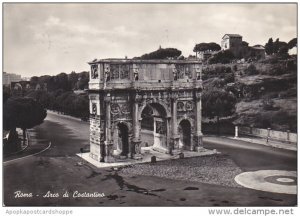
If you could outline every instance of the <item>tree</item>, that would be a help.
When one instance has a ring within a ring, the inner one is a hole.
[[[235,60],[235,58],[233,54],[230,50],[227,50],[219,52],[218,53],[213,56],[214,57],[209,58],[208,62],[211,64],[221,63],[224,64],[230,63],[234,58]]]
[[[4,104],[11,95],[11,91],[10,87],[3,85],[3,102]]]
[[[249,46],[249,43],[245,41],[242,41],[242,46],[247,47]]]
[[[217,43],[211,42],[209,43],[202,43],[196,44],[193,50],[193,52],[198,52],[213,51],[217,51],[221,50],[220,44],[219,46]]]
[[[39,82],[39,77],[35,76],[31,77],[30,81],[30,85],[35,87]]]
[[[69,84],[72,90],[73,89],[77,89],[77,86],[76,85],[78,81],[78,77],[79,77],[77,73],[74,72],[76,71],[72,71],[71,74],[68,75],[68,78]]]
[[[273,45],[273,53],[277,53],[279,50],[279,38],[277,38]]]
[[[41,124],[47,115],[46,110],[35,100],[31,98],[12,97],[8,99],[4,105],[3,110],[3,129],[13,131],[11,132],[15,134],[16,130],[16,128],[21,128],[23,131],[23,138],[25,141],[25,134],[26,130],[35,126]]]
[[[61,73],[55,76],[55,82],[58,89],[62,89],[66,91],[69,91],[70,90],[70,86],[68,80],[68,75],[65,73]]]
[[[89,77],[89,73],[87,72],[83,72],[79,73],[79,76],[78,81],[76,85],[77,85],[77,89],[81,89],[82,90],[86,88],[88,88]]]
[[[287,55],[288,53],[288,51],[289,49],[287,45],[285,46],[280,47],[278,53],[282,56],[283,55]]]
[[[236,97],[232,94],[220,89],[214,88],[210,89],[208,89],[203,93],[202,100],[203,115],[209,118],[217,118],[217,133],[219,134],[220,117],[225,117],[234,114],[235,107],[236,101]]]
[[[164,48],[159,48],[159,49],[153,52],[146,54],[145,54],[140,57],[139,57],[135,59],[163,59],[174,58],[178,58],[180,56],[182,52],[179,50],[175,48],[168,48],[162,49]]]
[[[270,37],[268,41],[265,45],[265,50],[268,55],[270,55],[274,53],[274,52],[273,49],[274,51],[273,45],[274,47],[273,43],[273,39],[271,38]]]
[[[26,96],[27,97],[35,99],[38,103],[42,105],[43,108],[48,108],[51,102],[50,100],[50,96],[48,92],[41,90],[37,90],[29,92]]]
[[[288,42],[288,48],[291,49],[294,47],[297,47],[297,38],[294,38]]]
[[[280,42],[278,37],[274,43],[272,38],[270,38],[268,42],[268,43],[265,44],[265,49],[267,54],[269,55],[273,54],[277,54],[278,53],[282,55],[282,54],[286,54],[288,50],[286,49],[290,46],[286,43],[287,42],[281,41]],[[291,42],[294,43],[294,42],[295,41]]]

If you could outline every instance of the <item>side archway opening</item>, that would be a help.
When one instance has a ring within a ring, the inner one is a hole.
[[[178,131],[180,136],[179,145],[181,147],[187,150],[190,150],[191,148],[191,141],[192,143],[191,135],[192,137],[191,130],[191,124],[189,120],[183,119],[179,124]]]
[[[128,128],[126,124],[122,123],[118,123],[117,125],[118,129],[118,147],[120,150],[121,151],[120,155],[125,156],[127,156],[129,153],[129,141]]]

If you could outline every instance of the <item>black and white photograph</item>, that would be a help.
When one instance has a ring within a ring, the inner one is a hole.
[[[2,196],[2,209],[17,207],[97,207],[94,211],[102,212],[101,207],[196,207],[209,209],[201,215],[260,215],[252,207],[261,207],[264,215],[295,215],[297,204],[297,141],[297,63],[298,2],[167,2],[163,3],[157,2],[63,2],[2,2]]]

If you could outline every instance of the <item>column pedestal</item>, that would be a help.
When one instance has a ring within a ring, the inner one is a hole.
[[[131,158],[136,159],[142,159],[141,150],[141,140],[139,139],[134,139],[132,140],[131,153]]]
[[[105,145],[103,141],[101,144],[100,142],[100,162],[105,162]]]
[[[203,135],[196,135],[198,136],[194,136],[194,144],[193,151],[195,151],[200,152],[204,150],[203,143]]]
[[[173,155],[173,150],[175,149],[179,149],[180,151],[184,150],[180,148],[179,145],[179,136],[174,136],[176,137],[172,137],[170,140],[169,148],[168,149],[168,153],[171,155]]]
[[[112,163],[115,162],[115,158],[113,156],[113,144],[114,143],[110,142],[105,141],[105,153],[104,162],[108,163]]]

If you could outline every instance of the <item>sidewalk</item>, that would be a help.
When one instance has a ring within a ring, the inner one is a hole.
[[[23,138],[23,133],[22,129],[18,128],[16,128],[17,134],[18,134],[18,138],[17,142],[21,142],[19,144],[20,148],[18,150],[10,152],[6,152],[3,154],[3,158],[5,158],[5,159],[11,156],[16,155],[26,150],[29,145],[29,135],[28,130],[26,130],[25,135],[25,141]],[[6,144],[9,145],[13,145],[11,144]]]
[[[179,159],[179,155],[177,154],[171,155],[163,153],[161,153],[152,149],[152,147],[142,147],[141,152],[141,158],[140,160],[134,159],[116,159],[116,161],[112,163],[109,163],[99,162],[93,159],[89,156],[89,152],[87,153],[78,153],[77,156],[78,156],[83,160],[93,165],[98,168],[106,168],[115,167],[126,166],[135,164],[146,163],[150,163],[152,155],[153,156],[155,156],[157,161],[174,160]],[[218,154],[220,153],[215,150],[202,149],[204,150],[200,152],[184,151],[183,150],[184,156],[184,158],[196,157],[210,155]]]
[[[297,143],[289,143],[272,140],[267,141],[266,139],[257,137],[244,136],[234,137],[226,136],[226,138],[237,140],[239,140],[252,143],[257,144],[268,146],[276,148],[286,149],[288,150],[297,151]]]
[[[40,153],[46,149],[50,148],[50,144],[48,140],[45,140],[37,139],[37,134],[34,128],[31,129],[27,129],[26,135],[27,137],[26,147],[19,151],[8,155],[4,155],[3,157],[3,161],[4,163],[8,163],[15,160],[25,158],[30,156],[35,155],[38,153]]]

